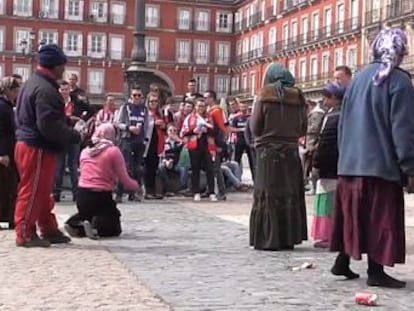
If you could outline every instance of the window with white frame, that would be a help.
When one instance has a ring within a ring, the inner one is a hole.
[[[65,69],[64,76],[67,81],[71,76],[73,74],[75,74],[78,78],[78,85],[80,85],[81,81],[81,69],[76,67],[65,67]]]
[[[89,69],[88,74],[88,90],[90,94],[102,94],[104,91],[104,70],[96,69]]]
[[[4,51],[5,47],[5,27],[1,26],[0,27],[0,52]],[[1,78],[3,76],[1,75],[0,75]]]
[[[247,37],[243,39],[242,50],[242,57],[243,61],[247,60],[248,58],[250,46],[249,48],[249,37],[248,39]]]
[[[282,35],[283,47],[286,48],[288,43],[289,35],[289,26],[288,24],[284,24],[282,30],[283,28],[282,33]]]
[[[195,49],[194,53],[195,55],[195,62],[198,64],[207,64],[209,61],[209,48],[210,42],[208,41],[195,41],[194,47]]]
[[[39,13],[39,18],[58,18],[59,4],[59,0],[42,0],[41,3],[41,5]]]
[[[209,89],[209,75],[205,74],[197,74],[199,75],[195,75],[194,77],[198,83],[198,92],[202,94],[208,91]]]
[[[328,54],[323,54],[322,59],[322,72],[324,76],[328,75],[329,73],[330,67],[329,69],[330,65],[329,67],[330,55]]]
[[[26,53],[30,51],[31,51],[30,29],[15,29],[15,51],[19,53]]]
[[[22,77],[23,82],[27,80],[29,77],[31,73],[31,65],[15,64],[13,66],[13,73],[23,76]]]
[[[335,66],[338,66],[343,65],[343,50],[341,47],[340,49],[336,49],[335,52]]]
[[[190,41],[188,40],[177,40],[176,43],[176,52],[177,62],[180,63],[189,63],[190,61]]]
[[[106,57],[106,49],[107,51],[106,44],[106,35],[104,34],[89,34],[88,37],[88,56],[96,58],[102,58]]]
[[[302,59],[301,61],[300,59],[300,78],[303,82],[305,80],[307,73],[307,67],[306,60]]]
[[[232,30],[232,13],[228,12],[217,12],[216,21],[216,31],[219,32],[231,32]]]
[[[331,35],[332,25],[332,12],[331,8],[326,8],[324,12],[324,24],[326,31],[326,36],[330,36]]]
[[[250,37],[249,52],[252,52],[248,54],[252,55],[256,55],[257,51],[256,52],[257,48],[257,34],[254,34]]]
[[[270,54],[272,54],[276,52],[277,33],[276,27],[271,27],[268,34],[269,53]]]
[[[92,1],[90,4],[90,16],[89,14],[90,21],[97,22],[107,22],[108,8],[108,3],[105,1],[100,0],[102,1]]]
[[[83,37],[81,33],[73,32],[66,32],[68,33],[64,33],[63,40],[63,48],[67,56],[82,56],[83,44]]]
[[[242,54],[242,43],[241,41],[237,41],[236,44],[236,55],[239,56]]]
[[[146,15],[145,26],[148,27],[158,27],[159,25],[159,7],[157,6],[150,5],[146,5]]]
[[[277,8],[278,0],[272,0],[272,12],[273,16],[276,16],[277,14]]]
[[[301,25],[302,43],[306,44],[307,43],[308,33],[308,18],[307,16],[303,16],[301,20]]]
[[[240,76],[236,75],[238,76],[233,76],[231,80],[231,90],[232,92],[237,91],[239,90],[240,86]]]
[[[312,28],[313,40],[314,40],[318,39],[319,31],[319,13],[316,12],[312,14]]]
[[[246,19],[246,25],[244,26],[248,27],[250,26],[250,22],[251,18],[250,13],[250,7],[248,7],[248,9],[247,7],[245,11]]]
[[[14,6],[13,15],[20,16],[32,16],[33,4],[33,0],[14,0]]]
[[[358,4],[359,6],[359,1],[355,0],[351,0],[350,7],[351,7],[350,12],[351,21],[352,29],[354,29],[358,27],[358,19],[359,9]],[[412,7],[412,2],[411,4],[411,9]]]
[[[248,79],[247,74],[243,74],[242,77],[242,91],[246,91],[248,87]]]
[[[256,56],[259,57],[261,57],[263,55],[264,39],[264,33],[265,32],[261,31],[257,34],[257,52]]]
[[[296,60],[291,60],[293,61],[289,61],[289,71],[295,78],[296,74]]]
[[[65,0],[65,5],[66,3],[65,10],[65,18],[68,20],[78,21],[82,21],[83,19],[83,13],[84,1],[82,0]]]
[[[312,56],[311,59],[311,79],[313,80],[317,79],[318,73],[318,61],[317,56]]]
[[[345,12],[345,7],[344,3],[342,3],[337,5],[337,12],[336,19],[337,27],[337,31],[340,33],[344,31]]]
[[[188,9],[178,9],[178,29],[181,30],[190,30],[191,20],[191,11]]]
[[[110,58],[114,60],[122,60],[124,55],[124,37],[122,36],[110,35]]]
[[[351,68],[352,69],[356,69],[357,53],[357,52],[356,48],[348,48],[347,53],[347,66]]]
[[[4,65],[2,64],[0,64],[0,77],[4,77],[5,75]]]
[[[291,42],[297,42],[298,38],[298,25],[297,21],[293,21],[291,24]]]
[[[215,78],[215,89],[217,93],[217,97],[220,98],[225,97],[227,96],[229,92],[229,88],[230,78],[227,76],[216,75]]]
[[[255,95],[256,87],[256,75],[253,71],[251,74],[250,72],[250,95],[253,96]]]
[[[5,3],[8,1],[6,0],[0,0],[0,15],[4,15],[5,11]]]
[[[199,31],[208,31],[209,29],[209,11],[203,11],[199,10],[201,11],[196,11],[196,30]]]
[[[229,64],[230,54],[230,42],[219,42],[215,41],[217,42],[216,61],[218,65],[227,65]]]
[[[39,41],[45,44],[58,44],[58,32],[55,30],[40,30],[39,33]]]
[[[155,62],[158,60],[159,50],[159,42],[158,38],[145,37],[145,41],[146,55],[147,61],[151,62]]]
[[[125,24],[126,8],[126,7],[125,3],[121,2],[117,2],[115,3],[111,2],[111,15],[110,22],[113,24],[117,25],[121,25]]]

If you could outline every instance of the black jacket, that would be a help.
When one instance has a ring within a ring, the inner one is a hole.
[[[23,141],[28,145],[49,151],[58,153],[62,151],[69,145],[80,142],[80,135],[68,126],[68,121],[64,111],[64,101],[58,90],[59,86],[55,81],[44,74],[40,72],[36,72],[28,79],[21,90],[17,100],[16,119],[16,136],[18,141]]]
[[[0,156],[9,156],[11,162],[14,162],[14,150],[16,141],[15,132],[16,127],[15,124],[14,114],[13,107],[12,103],[3,98],[0,97]]]
[[[335,179],[337,178],[338,156],[338,146],[337,142],[338,132],[338,126],[340,114],[339,108],[335,108],[335,109],[328,113],[323,121],[321,130],[319,136],[317,149],[315,151],[313,157],[313,167],[319,169],[319,174],[320,178],[330,178]]]
[[[70,99],[73,103],[74,104],[74,108],[73,115],[77,117],[81,118],[86,121],[90,118],[92,117],[93,113],[92,109],[90,105],[87,97],[86,96],[86,92],[81,88],[76,88],[70,92]],[[81,97],[82,97],[86,98],[86,101],[81,99]]]

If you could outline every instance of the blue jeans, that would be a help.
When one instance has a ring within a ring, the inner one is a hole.
[[[229,186],[237,187],[241,183],[242,171],[239,164],[237,162],[233,161],[227,161],[223,163],[222,162],[221,167],[223,174],[227,180]]]
[[[71,184],[71,188],[73,195],[76,195],[76,191],[78,184],[78,178],[79,174],[78,169],[79,165],[80,145],[78,144],[74,144],[70,146],[59,156],[58,161],[55,179],[54,195],[59,198],[62,191],[62,187],[65,171],[66,163],[69,169]]]
[[[175,172],[179,174],[180,185],[182,190],[183,190],[187,188],[188,180],[188,171],[185,167],[177,166],[173,167],[172,169],[168,169],[165,165],[161,164],[158,169],[159,176],[161,179],[163,187],[163,191],[166,192],[168,187],[168,178],[169,180],[168,172]]]

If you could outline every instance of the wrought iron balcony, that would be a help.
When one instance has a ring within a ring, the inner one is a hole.
[[[414,2],[411,0],[393,0],[391,4],[387,6],[386,14],[386,18],[388,19],[392,19],[400,17],[414,12]]]
[[[382,9],[373,9],[375,10],[367,11],[365,14],[365,24],[363,25],[367,26],[379,23],[381,22]]]

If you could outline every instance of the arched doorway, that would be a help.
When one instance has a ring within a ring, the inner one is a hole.
[[[139,86],[145,94],[149,92],[150,88],[150,85],[155,84],[158,86],[165,95],[169,96],[173,95],[175,91],[175,87],[172,80],[165,74],[159,71],[148,68],[131,66],[125,73],[126,89],[130,92],[131,88]]]

